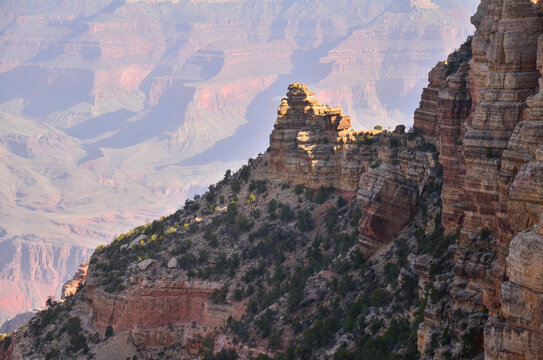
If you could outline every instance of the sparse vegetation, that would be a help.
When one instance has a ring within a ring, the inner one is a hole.
[[[259,160],[254,160],[251,166],[243,167],[236,173],[227,172],[218,186],[210,186],[205,195],[186,202],[184,207],[172,216],[147,224],[117,238],[110,245],[101,247],[91,260],[93,274],[97,274],[99,286],[106,292],[117,294],[131,284],[133,274],[149,281],[165,279],[214,282],[215,286],[209,299],[220,310],[247,303],[246,313],[240,318],[228,318],[226,329],[221,329],[236,345],[262,343],[271,351],[274,359],[310,359],[317,353],[328,351],[342,339],[355,339],[349,348],[337,347],[333,359],[417,359],[417,330],[425,307],[448,299],[446,291],[427,286],[422,302],[418,296],[418,279],[409,273],[408,254],[429,254],[442,261],[432,262],[429,271],[433,279],[450,270],[448,248],[457,239],[444,233],[436,208],[442,183],[439,179],[427,185],[417,210],[419,214],[412,226],[416,231],[414,236],[407,233],[395,241],[379,260],[368,260],[360,244],[359,226],[365,209],[347,193],[323,186],[318,189],[257,179],[253,167]],[[51,300],[47,310],[41,313],[40,320],[29,325],[35,335],[48,331],[51,324],[62,324],[70,354],[82,354],[100,340],[99,334],[89,334],[82,329],[79,318],[59,310],[64,307]],[[229,349],[213,352],[214,338],[205,337],[199,356],[203,359],[235,359],[239,355]],[[59,356],[55,350],[63,348],[53,343],[59,334],[51,333],[51,359]],[[152,259],[156,262],[146,270],[139,270],[136,265],[144,259]],[[426,216],[436,216],[431,232],[427,231],[427,222],[417,220]],[[108,326],[103,335],[103,341],[114,335],[114,327]],[[437,341],[453,342],[450,335],[439,335]],[[166,356],[178,348],[173,347],[159,350]],[[133,243],[142,234],[146,235],[144,240]],[[378,167],[381,161],[376,161],[371,167]],[[271,358],[260,354],[259,359]]]

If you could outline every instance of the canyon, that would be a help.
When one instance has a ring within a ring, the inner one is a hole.
[[[98,247],[90,259],[86,280],[73,295],[37,314],[27,327],[0,341],[0,358],[7,359],[44,354],[104,357],[108,351],[122,351],[122,357],[159,355],[168,358],[224,357],[272,359],[318,358],[363,359],[387,358],[393,354],[402,359],[538,359],[542,357],[543,297],[543,127],[543,81],[543,4],[526,0],[483,0],[472,20],[477,32],[429,72],[411,130],[400,124],[393,130],[355,130],[342,108],[322,104],[306,84],[293,82],[280,102],[268,149],[234,173],[229,172],[206,192],[186,201],[183,209],[117,237],[110,245]],[[83,324],[72,333],[64,334],[71,321]],[[429,7],[431,2],[413,2],[413,6]]]
[[[42,306],[49,295],[59,297],[62,285],[98,245],[135,226],[177,210],[183,201],[217,181],[227,168],[237,169],[247,158],[265,150],[266,138],[273,126],[275,105],[288,84],[295,80],[308,83],[322,102],[343,107],[350,116],[354,127],[370,129],[378,123],[387,128],[409,120],[429,68],[473,32],[468,18],[478,1],[384,1],[368,0],[352,2],[325,0],[313,2],[279,1],[120,1],[114,0],[31,3],[8,0],[0,7],[0,220],[0,322],[16,314]]]

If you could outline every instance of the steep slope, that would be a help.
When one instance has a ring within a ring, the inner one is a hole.
[[[536,359],[542,357],[541,338],[542,314],[540,253],[543,238],[539,229],[542,206],[539,194],[543,187],[540,174],[541,164],[538,152],[542,142],[539,89],[541,84],[541,36],[543,29],[541,6],[537,1],[506,1],[482,1],[477,13],[472,19],[477,28],[472,42],[473,58],[469,63],[469,82],[466,62],[452,77],[430,78],[431,85],[424,93],[433,97],[421,102],[421,112],[415,118],[415,124],[430,141],[436,141],[443,154],[440,158],[444,166],[443,209],[443,224],[448,231],[458,231],[460,235],[455,257],[454,279],[450,295],[454,301],[453,310],[458,317],[465,318],[464,325],[482,346],[484,337],[485,359]],[[444,312],[441,321],[424,321],[435,330],[445,327],[443,323],[450,314]],[[452,67],[450,62],[448,66],[440,65],[433,71],[442,74],[444,67]],[[476,353],[479,348],[473,347],[471,353]]]
[[[399,125],[394,132],[367,132],[350,130],[350,119],[341,109],[319,104],[304,84],[292,83],[279,108],[268,151],[232,175],[228,171],[222,181],[172,215],[117,238],[110,246],[98,248],[92,258],[85,286],[63,303],[53,303],[30,322],[28,328],[2,340],[3,358],[46,354],[50,357],[167,357],[250,358],[257,355],[262,359],[333,358],[338,359],[413,358],[442,359],[450,358],[541,359],[543,298],[541,257],[543,249],[542,181],[540,80],[543,72],[543,6],[534,0],[485,0],[472,19],[478,30],[468,41],[430,72],[428,87],[424,90],[412,132]],[[429,2],[415,2],[416,6],[428,7]]]
[[[0,296],[11,299],[12,308],[0,307],[0,320],[44,303],[46,295],[58,295],[62,283],[92,248],[137,225],[175,211],[183,200],[218,180],[227,168],[236,168],[251,155],[263,150],[272,125],[277,98],[293,79],[309,82],[323,101],[346,107],[357,127],[372,128],[377,123],[391,127],[409,117],[416,102],[411,101],[422,85],[426,70],[471,32],[468,9],[477,0],[461,0],[454,7],[445,2],[373,0],[354,1],[322,0],[309,2],[245,0],[227,1],[155,1],[79,0],[75,1],[4,1],[0,9],[0,137],[1,175],[0,198],[1,240],[5,249],[16,248],[21,241],[43,246],[27,262],[44,273],[31,277],[25,261],[11,253],[0,266],[14,270],[14,276],[2,272],[1,279],[11,283],[0,287]],[[46,253],[48,245],[80,254],[67,268],[61,268],[65,260],[36,266],[35,260]],[[39,279],[54,277],[47,285]],[[47,290],[32,291],[46,286]]]
[[[119,358],[132,357],[195,358],[198,353],[212,359],[214,355],[247,358],[261,354],[261,359],[276,353],[285,358],[315,356],[327,358],[335,354],[341,358],[353,353],[368,359],[399,352],[409,359],[416,358],[417,329],[425,305],[417,294],[429,294],[428,287],[419,286],[407,260],[409,252],[430,253],[452,268],[446,248],[455,238],[443,238],[439,220],[440,171],[435,146],[425,143],[421,135],[406,134],[401,126],[395,133],[351,131],[349,117],[342,114],[341,109],[318,104],[304,84],[291,84],[286,99],[282,102],[270,141],[270,149],[233,174],[227,172],[222,180],[202,196],[186,202],[183,210],[123,235],[106,247],[99,247],[91,259],[85,286],[63,303],[54,303],[30,322],[27,330],[16,332],[4,356],[93,357],[99,359],[114,355]],[[346,173],[335,171],[351,159],[361,159],[350,171],[352,181],[340,181]],[[441,241],[439,247],[427,241],[425,234]],[[303,178],[308,187],[296,183]]]

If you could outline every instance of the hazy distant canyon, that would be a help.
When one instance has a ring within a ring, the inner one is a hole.
[[[468,16],[474,12],[477,0],[442,1],[416,0],[324,0],[308,1],[280,0],[172,0],[102,0],[46,1],[7,0],[0,7],[0,323],[8,317],[42,304],[48,295],[58,295],[62,282],[71,276],[80,262],[88,257],[94,247],[131,228],[177,209],[187,197],[217,181],[227,168],[235,168],[249,157],[265,150],[276,115],[276,107],[289,83],[298,81],[308,83],[322,102],[340,106],[352,117],[354,129],[372,128],[377,123],[389,128],[399,123],[409,124],[431,67],[473,32]]]

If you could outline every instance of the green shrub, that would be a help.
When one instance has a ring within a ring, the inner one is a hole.
[[[228,286],[226,285],[225,284],[222,288],[214,290],[210,298],[215,304],[224,304],[226,303],[226,299],[228,292]]]
[[[461,354],[466,357],[471,357],[479,352],[480,348],[479,342],[477,338],[475,330],[471,329],[470,329],[462,335],[462,350]]]
[[[393,148],[395,148],[399,146],[399,140],[396,138],[391,138],[389,142],[389,146]]]
[[[277,201],[275,199],[271,199],[268,204],[267,207],[268,213],[271,215],[275,215],[275,212],[277,208]]]
[[[215,200],[216,194],[216,188],[214,185],[210,185],[207,192],[204,196],[207,201],[208,202],[212,202]]]
[[[359,209],[354,209],[356,210],[352,211],[351,220],[350,222],[351,226],[356,227],[358,224],[362,216],[362,211]]]
[[[447,292],[446,291],[438,290],[433,287],[430,290],[429,296],[431,304],[432,303],[436,303],[442,298],[447,295]]]
[[[276,350],[282,347],[282,340],[280,334],[273,332],[268,338],[268,345],[272,350]],[[261,360],[270,359],[270,360],[272,359],[266,356],[266,358],[260,358]],[[259,360],[259,358],[256,359]]]
[[[334,339],[334,335],[340,328],[340,324],[338,320],[334,318],[329,317],[321,320],[315,321],[312,327],[305,332],[304,333],[303,341],[312,348],[316,349],[324,347],[332,343]]]
[[[325,201],[327,197],[327,193],[325,188],[323,187],[325,186],[321,186],[318,191],[316,196],[315,200],[317,204],[323,204]]]
[[[262,338],[265,338],[269,336],[271,332],[273,323],[273,315],[272,311],[268,309],[267,311],[256,320],[256,324],[259,329],[261,333]]]
[[[294,211],[288,205],[284,205],[281,207],[280,220],[284,222],[289,222],[293,220],[295,216]]]
[[[266,181],[259,180],[257,181],[251,181],[249,185],[249,191],[252,191],[256,189],[257,193],[262,194],[260,193],[264,193],[267,189],[266,185]]]
[[[238,193],[241,189],[241,186],[239,182],[240,181],[234,180],[231,183],[231,188],[234,193]]]
[[[382,289],[378,289],[373,292],[373,293],[370,300],[370,305],[373,306],[381,306],[385,304],[387,299],[387,295],[385,291]]]
[[[237,202],[231,201],[230,201],[227,207],[226,215],[229,222],[232,223],[236,217],[238,213],[238,211]]]
[[[433,153],[437,152],[437,148],[434,144],[425,142],[421,145],[419,145],[417,149],[420,151],[425,152],[429,152]]]
[[[108,338],[114,335],[113,328],[113,326],[112,325],[108,325],[106,328],[104,336],[106,337],[104,338]]]
[[[338,216],[337,209],[332,207],[332,208],[327,209],[324,218],[326,224],[327,230],[330,233],[334,232],[335,229],[338,221]]]
[[[249,205],[250,205],[256,202],[256,196],[252,193],[248,195],[246,200],[246,204]]]
[[[244,164],[240,170],[240,178],[246,181],[247,181],[250,175],[250,170],[249,166],[245,165]]]
[[[57,349],[53,349],[49,351],[45,354],[45,359],[47,360],[54,359],[58,358],[60,355],[60,351]]]
[[[304,186],[300,184],[297,184],[294,189],[294,191],[296,195],[300,195],[302,194],[304,190]]]
[[[305,198],[308,200],[312,201],[313,199],[314,194],[313,190],[312,190],[308,188],[308,189],[305,190]]]
[[[300,210],[298,213],[297,218],[297,225],[300,230],[301,231],[306,232],[310,231],[314,229],[315,225],[314,221],[309,211],[304,210]]]
[[[407,135],[408,140],[412,141],[413,140],[417,137],[420,133],[419,129],[415,128],[416,127],[411,127],[408,131],[408,137]]]
[[[197,202],[192,200],[187,199],[185,202],[183,209],[185,211],[190,214],[194,213],[195,212],[199,209],[199,206]]]
[[[189,233],[194,234],[199,230],[199,224],[196,222],[192,222],[189,226],[188,231]]]
[[[250,221],[242,214],[240,214],[238,218],[237,225],[240,230],[240,231],[245,232],[249,230],[254,224],[254,223]]]
[[[493,158],[493,152],[491,147],[487,147],[485,153],[485,155],[486,159],[490,159]]]
[[[79,334],[82,328],[81,327],[81,321],[79,317],[70,317],[65,323],[63,327],[66,332],[70,335],[74,335]]]
[[[75,334],[77,335],[72,335],[70,339],[70,345],[68,348],[68,352],[78,353],[81,349],[86,354],[89,350],[86,337],[82,334]]]
[[[228,170],[226,170],[225,174],[221,182],[221,184],[226,184],[231,177],[232,172],[231,171],[229,168]]]

